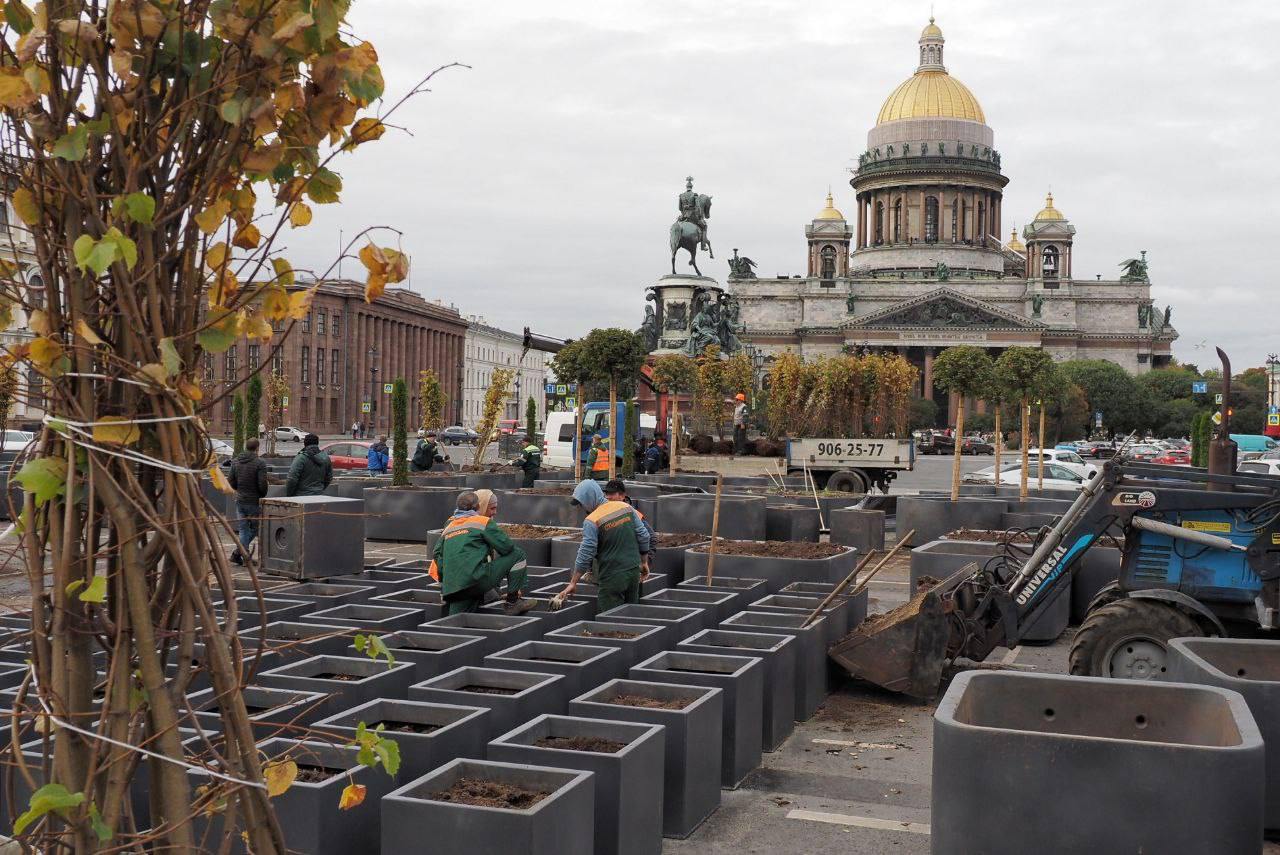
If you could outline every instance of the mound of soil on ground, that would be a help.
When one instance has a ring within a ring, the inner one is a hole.
[[[427,797],[431,800],[469,805],[522,810],[530,808],[549,796],[549,792],[531,790],[509,784],[472,778],[460,778],[448,789],[432,793]]]
[[[761,438],[748,443],[748,448],[753,448],[756,455],[764,457],[782,457],[785,447],[782,443],[772,440]]]
[[[742,541],[721,539],[717,543],[716,550],[718,554],[760,557],[822,559],[846,553],[849,548],[837,544],[781,541]],[[710,549],[710,544],[703,546],[695,547],[692,551],[706,554]]]
[[[542,539],[577,533],[580,533],[574,529],[526,524],[501,524],[500,528],[511,538],[533,539]]]
[[[709,435],[697,435],[690,440],[689,447],[693,452],[700,454],[710,454],[716,441]]]
[[[522,494],[531,495],[571,496],[575,487],[573,485],[560,487],[543,487],[521,488],[517,491]]]
[[[617,753],[626,747],[624,743],[603,738],[582,736],[568,737],[558,737],[548,736],[538,740],[534,743],[539,747],[599,753]]]
[[[686,546],[708,540],[708,536],[695,533],[655,533],[652,539],[652,546],[658,548],[670,548]]]
[[[729,455],[733,454],[733,445],[732,441],[726,440],[716,440],[712,446],[712,453],[718,455]]]
[[[608,703],[635,707],[676,710],[683,709],[692,703],[694,699],[686,698],[659,699],[630,694],[622,694],[610,699]]]

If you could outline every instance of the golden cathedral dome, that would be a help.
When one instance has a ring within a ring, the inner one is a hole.
[[[920,70],[896,88],[884,102],[877,119],[877,125],[904,119],[927,118],[935,117],[964,119],[985,123],[985,116],[977,99],[966,86],[943,70]]]
[[[1009,240],[1005,245],[1007,249],[1020,254],[1025,254],[1026,248],[1022,241],[1018,238],[1016,225],[1014,226]]]
[[[826,207],[820,211],[814,219],[817,220],[845,220],[844,216],[839,210],[834,207],[832,194],[829,192],[826,198]]]
[[[1045,207],[1035,216],[1034,221],[1038,222],[1055,221],[1065,221],[1066,218],[1061,211],[1055,208],[1053,198],[1052,192],[1049,192],[1046,197]]]
[[[935,24],[935,19],[931,16],[928,23],[921,33],[921,40],[928,39],[942,39],[943,35],[941,29]]]

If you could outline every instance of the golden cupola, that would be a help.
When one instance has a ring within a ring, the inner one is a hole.
[[[1050,190],[1047,194],[1044,208],[1035,216],[1034,222],[1066,221],[1066,218],[1063,213],[1054,206],[1053,194]]]
[[[1025,255],[1026,251],[1025,245],[1019,238],[1017,234],[1017,228],[1015,224],[1012,230],[1009,241],[1005,245],[1008,250]]]
[[[985,124],[985,116],[977,99],[965,85],[948,73],[943,62],[944,36],[932,17],[919,38],[919,65],[914,75],[894,89],[885,101],[877,117],[877,125],[901,120],[927,118],[947,118],[969,120]]]
[[[816,215],[815,220],[837,220],[841,221],[846,220],[844,216],[839,210],[834,207],[832,193],[829,191],[826,198],[826,206]]]

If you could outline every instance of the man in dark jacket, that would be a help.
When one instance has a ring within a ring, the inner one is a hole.
[[[369,447],[367,461],[367,469],[370,474],[386,474],[390,464],[390,452],[385,435],[379,435],[376,441]]]
[[[236,504],[239,517],[239,547],[232,552],[231,562],[242,565],[249,546],[258,535],[260,511],[260,499],[266,496],[268,488],[268,466],[258,457],[259,439],[251,438],[245,442],[245,449],[230,465],[229,483],[236,491]]]
[[[328,455],[319,449],[319,438],[314,434],[306,434],[302,450],[298,452],[291,466],[287,481],[286,496],[300,496],[321,495],[332,481],[332,464]]]
[[[433,465],[438,462],[443,462],[446,458],[440,456],[435,431],[428,432],[420,428],[416,447],[410,462],[410,471],[417,472],[423,472],[430,471]]]
[[[520,457],[511,463],[523,471],[522,488],[532,488],[536,480],[540,477],[542,464],[542,451],[536,444],[530,442],[522,449]]]

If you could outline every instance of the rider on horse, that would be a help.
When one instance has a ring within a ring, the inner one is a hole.
[[[679,217],[677,221],[689,222],[697,228],[700,246],[705,251],[709,251],[709,245],[707,241],[706,221],[703,201],[707,197],[701,197],[693,191],[693,177],[686,177],[686,190],[678,196]]]

